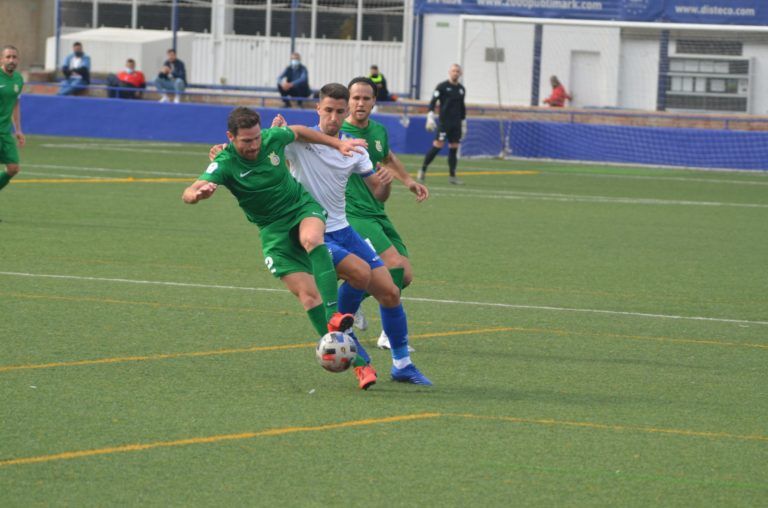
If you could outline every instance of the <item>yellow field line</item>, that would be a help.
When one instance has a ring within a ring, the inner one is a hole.
[[[505,416],[488,416],[472,414],[452,413],[447,413],[440,416],[457,417],[469,419],[503,421],[522,424],[571,427],[576,427],[600,430],[624,431],[674,435],[693,437],[722,438],[751,441],[768,442],[768,436],[760,435],[742,435],[723,432],[713,432],[639,426],[606,424],[591,422],[581,422],[547,419],[534,419]]]
[[[15,184],[60,184],[105,183],[163,183],[192,182],[195,176],[184,178],[179,177],[149,178],[126,177],[118,178],[17,178],[11,181]],[[503,170],[501,171],[482,171],[458,172],[458,175],[463,177],[472,176],[505,175],[535,175],[540,174],[540,171],[534,170]],[[430,175],[438,175],[443,176],[449,174],[446,172],[430,172]]]
[[[0,372],[6,372],[24,370],[45,369],[49,368],[98,365],[133,362],[162,360],[189,357],[201,357],[254,352],[277,351],[315,347],[315,342],[269,346],[256,346],[245,348],[222,349],[218,350],[161,354],[134,356],[118,357],[62,362],[55,362],[39,364],[29,364],[0,366]],[[488,328],[460,331],[442,332],[412,336],[412,338],[423,338],[443,336],[465,335],[483,333],[494,333],[514,330],[510,328]]]
[[[148,443],[139,443],[95,449],[74,451],[20,458],[0,460],[0,467],[4,467],[67,460],[103,455],[200,444],[208,444],[229,441],[278,436],[297,433],[315,432],[390,423],[440,418],[460,418],[476,420],[500,421],[528,425],[553,426],[622,432],[635,432],[715,439],[729,439],[764,442],[768,442],[768,436],[758,435],[742,435],[723,432],[714,432],[627,425],[620,425],[549,419],[538,419],[507,416],[490,416],[462,413],[444,413],[429,412],[423,413],[357,420],[314,426],[285,427],[253,432],[207,436],[169,441],[163,441]]]
[[[183,178],[142,178],[127,177],[123,178],[59,178],[25,179],[15,179],[11,181],[15,184],[34,183],[124,183],[158,183],[181,182],[192,182],[195,177]]]
[[[427,419],[439,417],[440,413],[422,413],[416,414],[348,421],[339,423],[314,426],[288,427],[272,429],[256,432],[250,432],[235,434],[218,435],[152,443],[141,443],[96,449],[76,451],[14,459],[0,460],[0,467],[31,464],[74,459],[94,456],[147,450],[151,449],[213,443],[262,437],[270,437],[298,433],[324,431],[388,423]]]

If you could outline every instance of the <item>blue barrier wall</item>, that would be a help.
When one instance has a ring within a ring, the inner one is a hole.
[[[470,119],[468,136],[462,145],[462,153],[467,156],[494,156],[502,152],[502,137],[506,140],[512,155],[522,157],[717,168],[768,170],[768,132],[749,132],[720,130],[618,126],[526,121],[518,122]],[[34,95],[25,95],[21,101],[23,128],[29,134],[181,142],[216,143],[225,141],[226,119],[232,106],[189,104],[172,104],[130,100]],[[395,153],[424,154],[429,148],[435,135],[424,130],[424,116],[411,117],[404,125],[398,115],[374,115],[389,131],[391,148]],[[317,115],[314,110],[260,108],[263,121],[267,126],[277,113],[282,113],[290,124],[316,125]]]
[[[182,142],[215,143],[225,140],[226,119],[233,106],[194,104],[175,104],[144,101],[79,97],[62,97],[47,95],[24,95],[21,101],[23,128],[27,134]],[[425,151],[432,139],[432,135],[424,131],[424,118],[412,119],[411,126],[405,129],[396,115],[374,115],[376,119],[386,126],[390,134],[390,145],[395,153],[412,153],[414,143],[419,142],[418,152]],[[258,108],[264,124],[268,125],[277,113],[282,113],[289,123],[312,125],[317,124],[317,114],[314,109],[280,109]]]

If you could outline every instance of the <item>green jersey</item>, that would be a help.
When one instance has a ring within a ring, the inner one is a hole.
[[[346,212],[348,216],[355,217],[386,217],[383,203],[377,200],[373,195],[361,176],[354,174],[349,178],[346,190]],[[383,125],[370,119],[368,125],[364,130],[345,121],[342,126],[341,131],[350,137],[366,139],[368,146],[369,157],[376,170],[379,165],[389,153],[388,136],[387,132]]]
[[[19,72],[14,71],[12,75],[8,75],[3,69],[0,69],[0,133],[7,133],[11,131],[12,119],[12,114],[22,90],[23,84],[23,78]]]
[[[223,185],[231,192],[244,212],[248,220],[263,228],[286,216],[296,212],[308,203],[314,203],[313,199],[307,192],[291,175],[286,165],[284,151],[286,146],[295,140],[294,132],[287,127],[262,129],[262,142],[259,154],[256,160],[246,160],[238,154],[233,144],[229,144],[223,151],[219,153],[199,179]]]

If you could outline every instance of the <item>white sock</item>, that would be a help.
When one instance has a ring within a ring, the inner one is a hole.
[[[393,357],[393,364],[396,368],[400,369],[404,368],[413,363],[412,362],[409,355],[405,357],[400,359],[394,359]]]

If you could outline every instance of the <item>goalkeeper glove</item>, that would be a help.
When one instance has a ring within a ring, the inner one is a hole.
[[[464,119],[461,124],[461,139],[463,139],[466,137],[467,131],[467,121],[468,120]]]
[[[433,111],[429,111],[427,115],[426,124],[425,126],[426,130],[432,132],[436,130],[437,126],[437,125],[434,118],[434,113]]]

